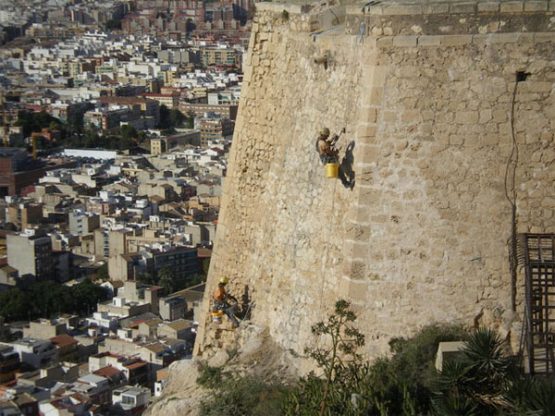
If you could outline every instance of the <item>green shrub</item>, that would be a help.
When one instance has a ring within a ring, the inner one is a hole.
[[[542,416],[555,415],[555,380],[549,378],[525,376],[514,382],[510,388],[507,394],[512,400],[513,408],[512,414],[517,415],[540,415]]]
[[[224,373],[221,367],[212,367],[208,365],[201,365],[200,369],[200,373],[196,381],[200,385],[209,388],[216,388],[222,384],[223,378]]]
[[[390,345],[392,356],[379,358],[371,364],[363,360],[357,350],[364,345],[364,337],[355,327],[356,316],[349,308],[349,302],[338,301],[334,312],[326,322],[319,322],[311,328],[318,342],[316,348],[309,348],[304,352],[315,361],[319,371],[301,379],[292,387],[266,383],[256,377],[237,377],[218,369],[207,367],[202,370],[199,382],[213,389],[214,395],[202,405],[201,416],[224,416],[228,415],[261,416],[285,415],[290,416],[414,416],[425,415],[482,416],[507,415],[546,416],[555,415],[555,380],[523,375],[516,357],[508,355],[506,345],[492,330],[482,329],[469,333],[459,326],[436,325],[425,327],[412,338],[392,338]],[[434,364],[439,342],[465,340],[466,346],[456,360],[449,360],[444,363],[442,373],[436,372]]]
[[[306,351],[315,360],[325,377],[316,377],[313,373],[301,380],[297,386],[288,397],[284,413],[289,416],[336,415],[414,415],[430,413],[432,392],[430,386],[437,376],[434,366],[435,356],[439,342],[466,339],[468,334],[459,326],[427,326],[411,339],[398,338],[391,340],[390,345],[393,354],[392,358],[378,358],[371,365],[363,360],[356,350],[364,344],[364,337],[353,327],[356,317],[349,309],[349,304],[341,300],[336,306],[335,314],[331,315],[327,323],[320,322],[313,327],[313,333],[318,337],[331,336],[332,342],[327,350],[318,349]],[[342,359],[338,361],[333,351],[341,351]]]
[[[365,397],[361,394],[363,388],[362,383],[368,372],[368,364],[363,361],[358,349],[364,345],[364,336],[355,328],[354,323],[357,317],[350,309],[350,305],[347,301],[339,300],[335,305],[335,310],[326,322],[319,322],[312,326],[312,332],[318,339],[318,347],[305,349],[305,353],[315,361],[324,376],[318,377],[313,373],[300,380],[299,384],[290,393],[285,404],[284,414],[289,416],[334,415],[358,415],[364,406]]]
[[[509,356],[505,353],[506,348],[505,344],[494,331],[487,329],[480,329],[471,334],[460,356],[455,360],[446,361],[441,374],[438,374],[432,386],[434,390],[433,409],[436,415],[469,413],[483,415],[495,415],[509,412],[515,407],[512,403],[513,399],[509,394],[511,386],[518,380],[522,378],[515,357]]]
[[[200,416],[278,416],[282,415],[282,405],[287,389],[284,385],[266,383],[258,377],[249,376],[243,377],[235,377],[228,373],[220,372],[218,376],[211,378],[213,394],[208,400],[201,403]]]

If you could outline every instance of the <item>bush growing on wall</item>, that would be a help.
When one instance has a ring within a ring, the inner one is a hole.
[[[332,414],[355,415],[362,404],[359,399],[362,388],[361,384],[367,375],[369,367],[367,363],[363,361],[358,349],[364,345],[364,337],[354,325],[356,317],[347,301],[341,300],[335,303],[335,312],[328,317],[327,322],[320,322],[312,326],[312,332],[318,339],[318,347],[305,349],[306,354],[315,361],[324,376],[320,377],[312,373],[305,378],[301,379],[296,389],[290,394],[285,407],[285,415],[327,415]]]

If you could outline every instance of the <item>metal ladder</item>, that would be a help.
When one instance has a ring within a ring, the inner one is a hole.
[[[526,278],[525,285],[526,307],[526,347],[528,358],[528,369],[531,374],[551,374],[555,372],[555,359],[554,355],[555,345],[555,234],[524,234],[524,257]]]

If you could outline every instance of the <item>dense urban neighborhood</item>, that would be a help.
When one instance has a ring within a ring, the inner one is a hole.
[[[242,62],[248,38],[252,3],[245,1],[70,1],[0,1],[0,9],[0,215],[0,415],[139,415],[165,387],[168,364],[191,356],[218,217],[222,187],[238,106],[242,76]]]

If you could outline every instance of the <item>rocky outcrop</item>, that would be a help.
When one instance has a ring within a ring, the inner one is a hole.
[[[287,382],[295,373],[290,357],[280,349],[269,336],[267,329],[244,323],[237,331],[226,331],[232,338],[227,338],[228,348],[221,346],[217,348],[212,343],[212,356],[208,359],[197,357],[190,360],[183,360],[173,363],[170,367],[170,377],[162,397],[155,401],[148,409],[145,415],[150,416],[163,415],[198,416],[202,401],[207,399],[213,392],[198,385],[196,381],[202,366],[218,367],[237,376],[250,375],[267,382],[278,381],[282,383]],[[222,329],[213,329],[215,333]]]

